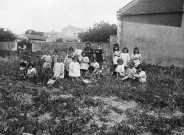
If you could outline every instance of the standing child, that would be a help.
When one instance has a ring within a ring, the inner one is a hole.
[[[128,52],[129,52],[128,48],[126,47],[125,46],[122,50],[122,52],[120,56],[120,57],[123,61],[124,66],[127,67],[128,65],[129,60],[130,62],[130,56]]]
[[[137,66],[137,74],[134,75],[134,77],[138,79],[140,83],[144,83],[142,84],[146,83],[147,76],[145,70],[141,64]]]
[[[114,44],[113,53],[113,75],[116,75],[116,71],[115,70],[118,64],[117,61],[120,57],[121,52],[119,50],[119,45],[118,44]]]
[[[79,45],[78,45],[75,51],[75,55],[80,56],[81,56],[83,51],[81,46]]]
[[[43,72],[45,76],[46,74],[49,75],[50,73],[52,61],[52,58],[50,54],[49,55],[49,51],[46,51],[46,54],[41,57],[42,60],[44,60],[43,67]]]
[[[76,56],[72,59],[74,60],[70,63],[69,68],[69,76],[72,77],[72,81],[76,81],[79,80],[80,76],[81,76],[80,69],[80,65],[78,61],[78,57]]]
[[[57,79],[64,78],[64,64],[62,63],[62,59],[63,58],[59,57],[58,56],[57,61],[54,65],[53,70],[54,74],[53,77]]]
[[[101,65],[102,65],[103,59],[103,54],[102,56],[103,52],[102,48],[100,44],[99,45],[98,43],[97,48],[94,52],[95,54],[95,58],[97,62]]]
[[[132,61],[130,64],[129,62],[128,68],[126,72],[126,75],[123,79],[122,77],[123,82],[124,80],[128,80],[132,81],[135,80],[134,74],[135,75],[136,74],[136,70],[134,66],[134,64]]]
[[[57,52],[54,52],[53,56],[52,57],[53,66],[52,64],[53,67],[57,61],[58,57],[59,57]]]
[[[70,47],[68,52],[64,61],[65,68],[66,70],[65,69],[66,73],[66,76],[68,76],[69,70],[69,66],[72,61],[72,59],[73,59],[75,55],[74,50],[72,47]]]
[[[62,59],[63,58],[59,57],[58,56],[57,61],[54,65],[53,70],[54,74],[52,79],[49,79],[49,81],[47,83],[48,86],[51,86],[56,83],[54,82],[58,82],[57,83],[58,88],[60,85],[60,79],[63,78],[64,78],[64,64],[62,63]]]
[[[136,68],[141,62],[142,58],[142,57],[140,53],[139,54],[139,50],[136,46],[133,51],[133,54],[131,56],[132,61],[134,62]]]
[[[85,52],[85,56],[87,56],[88,57],[90,62],[95,58],[93,56],[94,52],[92,48],[91,49],[91,44],[88,42],[86,42],[86,47],[85,47],[83,52]]]
[[[118,65],[115,70],[117,74],[116,75],[116,76],[121,78],[125,76],[125,68],[123,64],[123,60],[122,59],[118,59],[117,61]]]
[[[89,67],[89,59],[85,54],[85,52],[83,52],[82,55],[80,68],[81,70],[81,75],[84,76]]]
[[[96,61],[96,60],[95,58],[91,64],[91,66],[95,67],[94,68],[94,72],[96,73],[100,67],[99,63]]]

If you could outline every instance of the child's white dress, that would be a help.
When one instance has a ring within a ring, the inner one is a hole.
[[[95,70],[99,69],[100,67],[99,63],[97,62],[92,62],[91,65],[92,66],[96,69]]]
[[[121,59],[123,60],[123,65],[127,67],[127,65],[130,60],[130,55],[127,53],[121,53],[120,58]]]
[[[80,71],[80,64],[77,62],[71,62],[69,66],[69,76],[72,77],[80,77],[81,76]]]
[[[70,52],[68,53],[67,54],[65,58],[64,63],[64,64],[67,71],[69,71],[69,66],[72,61],[72,60],[75,55],[75,53],[74,52]]]
[[[118,65],[115,70],[116,72],[120,74],[120,76],[124,76],[125,74],[125,68],[123,64],[122,65]]]
[[[89,66],[88,62],[89,64],[89,59],[86,55],[85,57],[82,57],[81,62],[80,70],[81,69],[88,70]]]
[[[44,60],[43,68],[51,68],[52,58],[50,55],[44,55],[40,58]]]
[[[54,75],[53,77],[58,79],[59,78],[64,78],[64,65],[61,61],[60,63],[58,62],[57,61],[54,65],[53,69]]]
[[[141,62],[142,58],[141,54],[133,54],[132,53],[131,58],[133,61],[135,65],[136,68]]]
[[[29,69],[28,67],[27,74],[30,78],[31,77],[35,76],[37,72],[36,69],[36,68]]]
[[[134,68],[130,68],[132,69],[128,68],[126,72],[126,73],[129,79],[130,78],[136,78],[134,76],[136,73],[136,69]]]
[[[138,78],[141,83],[146,83],[147,76],[145,71],[142,71],[138,73],[139,74],[133,75]]]
[[[83,50],[81,49],[76,49],[75,52],[76,55],[80,56],[81,55]]]
[[[120,57],[121,53],[120,51],[115,51],[113,54],[113,64],[116,65],[118,64],[117,61]]]

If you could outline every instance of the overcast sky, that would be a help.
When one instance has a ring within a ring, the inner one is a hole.
[[[70,24],[70,25],[83,28],[87,28],[91,26],[96,22],[99,22],[103,20],[112,23],[117,23],[116,12],[118,10],[133,0],[0,0],[0,27],[8,28],[15,33],[20,33],[24,32],[29,29],[34,29],[32,30],[47,32],[53,30],[58,32],[62,30],[62,29]]]

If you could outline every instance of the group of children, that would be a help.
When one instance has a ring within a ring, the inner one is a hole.
[[[79,47],[75,50],[71,47],[70,47],[64,60],[64,62],[62,57],[57,54],[56,52],[51,56],[48,51],[45,52],[47,53],[40,58],[43,60],[42,70],[43,74],[48,74],[52,72],[50,71],[53,71],[52,76],[53,74],[52,80],[58,80],[62,78],[66,78],[69,77],[71,78],[73,82],[81,82],[87,84],[95,83],[96,81],[102,77],[108,77],[109,75],[116,76],[118,79],[123,81],[128,80],[137,80],[142,83],[146,83],[146,74],[143,67],[141,65],[141,60],[142,58],[138,48],[134,48],[134,53],[130,56],[128,53],[128,48],[123,48],[123,52],[122,53],[119,51],[119,47],[116,43],[114,46],[113,53],[113,71],[111,75],[109,63],[106,59],[103,58],[103,53],[102,49],[100,45],[98,45],[96,50],[92,53],[90,52],[92,49],[90,44],[86,44],[87,47],[83,50]],[[34,64],[30,63],[26,66],[26,62],[22,61],[20,64],[20,69],[21,73],[20,76],[28,77],[29,78],[34,78],[37,76],[37,72],[35,66],[34,68]]]
[[[137,81],[141,83],[146,83],[146,78],[147,78],[145,70],[142,64],[141,65],[142,59],[142,57],[140,53],[139,54],[139,50],[136,46],[133,50],[133,54],[130,56],[128,52],[129,52],[128,48],[126,47],[123,48],[121,53],[120,49],[119,51],[119,47],[118,44],[114,44],[113,55],[113,68],[114,70],[112,74],[113,75],[117,76],[119,80],[126,81],[124,80]]]

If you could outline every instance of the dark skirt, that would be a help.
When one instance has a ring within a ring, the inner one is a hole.
[[[103,60],[103,56],[101,55],[96,55],[96,61],[100,64],[102,64]]]

